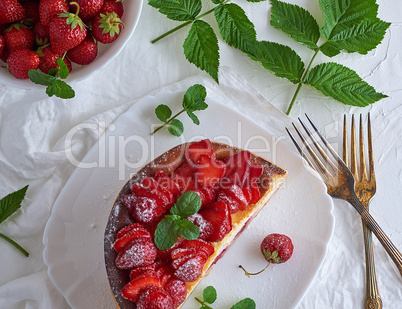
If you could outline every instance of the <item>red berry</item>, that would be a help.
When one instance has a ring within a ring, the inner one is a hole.
[[[146,288],[142,291],[138,297],[138,300],[136,304],[136,309],[174,309],[173,305],[173,301],[169,294],[162,288],[154,286],[151,286]]]
[[[22,20],[26,17],[26,11],[22,4],[21,4],[16,0],[0,0],[0,24],[6,24]]]
[[[186,282],[193,282],[197,280],[201,275],[204,266],[206,261],[205,257],[201,255],[197,255],[185,261],[175,272],[175,276],[179,279]]]
[[[141,224],[135,223],[125,228],[124,228],[116,235],[116,239],[113,246],[114,248],[117,252],[121,252],[130,241],[135,238],[139,237],[143,237],[151,239],[151,235]],[[122,230],[127,231],[123,234],[122,235]]]
[[[197,166],[199,156],[203,154],[212,157],[214,157],[214,153],[212,149],[212,145],[209,139],[205,139],[198,142],[193,143],[188,146],[185,152],[185,157],[188,163],[192,164],[193,166]]]
[[[226,164],[226,172],[225,177],[229,183],[233,183],[238,185],[242,187],[246,184],[248,179],[251,165],[251,153],[248,151],[242,151],[234,155],[230,156],[224,160]]]
[[[117,16],[121,18],[123,16],[124,10],[122,1],[120,2],[119,2],[115,0],[104,0],[104,4],[102,8],[101,9],[100,13],[106,14],[107,12],[111,13],[114,12],[118,15]]]
[[[227,196],[233,199],[238,203],[239,209],[240,210],[245,210],[248,204],[248,202],[243,192],[242,188],[235,184],[231,184],[227,189],[224,189],[220,192],[222,192]],[[219,197],[219,192],[218,195]]]
[[[208,187],[212,186],[218,182],[224,176],[226,168],[225,164],[221,161],[215,159],[208,155],[202,154],[198,157],[197,166],[197,182],[203,186]]]
[[[29,78],[28,74],[29,70],[33,69],[35,70],[38,68],[40,60],[38,55],[34,52],[30,50],[25,48],[21,48],[13,51],[9,55],[7,60],[8,64],[8,67],[10,71],[16,78],[21,79],[27,79]]]
[[[0,57],[2,56],[4,48],[5,48],[5,42],[4,38],[0,33]]]
[[[137,195],[139,197],[146,197],[155,200],[159,206],[165,209],[169,208],[172,204],[172,200],[170,200],[167,196],[156,189],[152,189],[141,184],[135,183],[132,187],[131,189],[133,194]]]
[[[79,6],[79,12],[78,16],[86,23],[90,22],[103,6],[104,2],[103,0],[69,0],[69,2],[76,2]],[[77,6],[75,5],[70,5],[70,10],[75,13],[77,10]]]
[[[173,300],[173,307],[176,308],[180,306],[180,304],[182,304],[186,298],[187,294],[187,286],[185,282],[181,280],[173,278],[172,278],[165,284],[164,288],[166,292],[170,295]]]
[[[188,240],[184,241],[181,245],[182,248],[195,248],[196,250],[200,250],[204,252],[207,256],[207,258],[211,256],[214,252],[214,246],[210,243],[206,241],[200,239],[196,239],[194,240]]]
[[[40,46],[47,45],[49,42],[50,44],[49,31],[49,27],[42,24],[42,23],[39,22],[34,25],[33,30],[34,35],[35,43]]]
[[[281,263],[285,262],[290,259],[293,253],[294,248],[291,240],[288,236],[281,234],[274,234],[269,235],[265,237],[261,244],[261,251],[267,261],[274,263]]]
[[[147,237],[136,237],[128,242],[122,251],[119,252],[116,258],[116,267],[123,269],[130,269],[136,267],[148,266],[154,262],[156,257],[156,248],[153,242]]]
[[[59,66],[56,61],[60,58],[61,60],[62,56],[62,55],[54,53],[50,46],[41,49],[40,57],[40,61],[39,68],[42,72],[48,74],[49,70],[53,68],[59,68]],[[67,66],[70,72],[71,72],[72,68],[71,63],[67,58],[62,59]]]
[[[23,4],[26,10],[26,16],[24,22],[24,24],[31,26],[32,26],[39,22],[40,21],[39,12],[39,2],[37,2],[33,0],[29,0]]]
[[[155,173],[154,177],[158,184],[160,186],[166,190],[170,191],[176,199],[180,194],[180,190],[178,186],[166,173],[161,170],[160,170]]]
[[[92,25],[92,30],[94,38],[98,41],[102,43],[107,44],[111,43],[117,39],[120,34],[121,29],[123,28],[123,24],[115,12],[111,13],[107,12],[107,14],[99,13],[94,17]]]
[[[195,187],[195,175],[196,169],[191,165],[187,162],[185,162],[179,166],[173,173],[170,178],[177,184],[179,188],[181,193],[185,192],[189,189]]]
[[[231,231],[232,227],[232,221],[229,208],[227,204],[220,201],[218,201],[213,203],[210,207],[205,210],[200,211],[200,215],[207,221],[208,221],[212,224],[213,228],[211,235],[207,240],[212,242],[216,242],[221,240]]]
[[[213,231],[213,227],[212,223],[204,219],[199,213],[195,213],[195,214],[187,218],[190,221],[199,227],[200,233],[199,239],[206,240],[212,235]]]
[[[40,21],[43,25],[48,26],[49,26],[53,18],[57,17],[60,14],[64,12],[68,12],[69,8],[68,4],[66,0],[41,0],[39,4],[39,11]]]
[[[75,47],[67,51],[67,55],[70,60],[75,63],[82,65],[87,65],[94,61],[98,53],[98,49],[96,44],[92,36],[87,34],[86,38],[78,45]]]
[[[252,196],[250,203],[250,204],[254,204],[258,202],[261,196],[259,188],[257,182],[256,184],[255,182],[250,185],[250,188]]]
[[[4,36],[5,42],[8,49],[11,52],[17,49],[22,48],[32,49],[34,42],[34,35],[32,30],[21,24],[13,24],[5,31]]]
[[[147,224],[156,222],[165,212],[164,207],[159,206],[155,199],[153,199],[146,197],[140,197],[134,194],[130,195],[127,195],[122,198],[123,203],[129,211],[133,218],[138,222]]]
[[[130,273],[130,281],[131,281],[137,278],[142,275],[147,274],[154,274],[155,272],[155,263],[152,264],[147,266],[139,267],[132,269]]]
[[[125,285],[121,292],[122,297],[123,297],[131,301],[136,302],[139,295],[144,289],[151,286],[160,287],[160,283],[159,279],[155,274],[149,273],[144,273],[144,274],[137,277],[136,278]]]

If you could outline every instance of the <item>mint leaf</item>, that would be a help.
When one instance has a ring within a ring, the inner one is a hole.
[[[203,110],[207,108],[209,106],[205,103],[205,99],[207,95],[206,88],[200,84],[196,84],[188,88],[183,98],[183,102],[182,105],[186,111],[191,111]]]
[[[193,112],[189,111],[187,111],[187,114],[193,122],[194,124],[199,125],[200,123],[199,119],[198,118]]]
[[[271,19],[270,24],[275,28],[282,31],[298,42],[301,43],[314,50],[318,49],[317,43],[320,37],[319,27],[313,16],[306,10],[297,5],[293,5],[276,0],[271,0],[272,7],[271,12]]]
[[[68,77],[69,71],[69,70],[65,62],[61,58],[57,58],[56,61],[59,67],[58,69],[59,69],[60,78],[65,79]]]
[[[192,191],[187,191],[180,196],[170,210],[171,215],[178,215],[185,218],[190,216],[196,213],[201,208],[201,204],[202,204],[200,196],[196,193]]]
[[[21,204],[25,196],[28,186],[25,186],[25,187],[19,190],[9,194],[0,200],[0,224],[4,221],[16,211],[21,207]]]
[[[28,71],[28,75],[31,81],[35,83],[36,84],[44,85],[47,86],[53,83],[53,82],[56,78],[55,77],[36,70],[32,69]]]
[[[213,29],[209,24],[201,20],[196,20],[192,25],[187,37],[184,42],[183,46],[185,55],[187,60],[206,72],[218,83],[219,51],[218,41]]]
[[[304,69],[304,64],[298,54],[289,47],[276,43],[265,41],[255,42],[255,56],[258,61],[260,61],[263,67],[273,72],[277,76],[286,78],[290,81],[295,84],[300,82]]]
[[[330,57],[337,55],[342,49],[350,53],[357,52],[361,54],[366,54],[377,46],[383,39],[386,31],[390,24],[379,19],[375,18],[376,19],[364,20],[358,24],[342,24],[337,26],[337,34],[333,35],[321,46],[320,50],[326,55]]]
[[[217,294],[216,290],[213,286],[209,286],[205,288],[203,292],[203,297],[204,301],[210,304],[211,304],[215,302],[217,298]]]
[[[192,240],[196,239],[200,236],[200,232],[199,227],[187,219],[182,219],[176,222],[176,228],[179,235],[183,238],[187,240]]]
[[[230,45],[242,51],[248,52],[250,43],[256,41],[256,32],[253,23],[249,20],[244,11],[241,7],[236,4],[231,3],[231,4],[220,5],[216,7],[214,11],[215,17],[219,27],[220,33],[225,42]]]
[[[173,245],[177,240],[179,235],[175,227],[176,225],[176,221],[174,221],[169,218],[164,217],[158,224],[154,234],[154,241],[156,246],[161,250],[165,250],[173,246]]]
[[[155,115],[156,113],[157,118],[163,122],[165,122],[171,117],[172,113],[171,109],[167,105],[161,104],[162,105],[158,105],[155,110]]]
[[[346,67],[336,63],[324,63],[317,66],[310,70],[306,78],[305,83],[314,87],[325,95],[333,98],[345,104],[350,105],[363,107],[375,102],[388,96],[376,92],[374,88],[360,78],[356,72]]]
[[[155,8],[159,9],[159,12],[166,15],[170,19],[178,21],[183,21],[194,20],[200,12],[202,7],[202,0],[149,0],[148,4]]]
[[[183,124],[180,120],[176,119],[173,119],[170,123],[168,127],[168,132],[175,136],[180,136],[183,134],[184,128]]]
[[[74,98],[75,94],[74,90],[68,84],[61,80],[57,79],[54,79],[51,84],[47,87],[46,92],[50,97],[54,95],[57,97],[65,99]]]
[[[255,301],[250,298],[245,298],[237,303],[230,308],[233,309],[255,309],[256,307]]]

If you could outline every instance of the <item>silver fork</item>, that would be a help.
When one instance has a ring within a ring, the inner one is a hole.
[[[299,121],[314,146],[316,151],[310,145],[304,136],[294,123],[292,123],[294,128],[308,152],[312,160],[304,152],[288,129],[286,129],[297,149],[301,155],[316,172],[320,175],[327,187],[327,191],[332,197],[344,199],[350,203],[358,212],[369,229],[373,232],[395,264],[402,277],[402,255],[357,197],[355,190],[355,181],[351,172],[329,143],[309,118],[306,114],[306,116],[314,130],[318,135],[322,143],[319,143],[304,123],[303,123],[299,117]],[[326,149],[330,154],[329,156],[324,149]]]
[[[355,188],[356,194],[365,208],[369,211],[369,204],[376,192],[376,183],[374,169],[374,164],[372,142],[371,125],[370,114],[368,114],[367,126],[368,142],[368,153],[369,177],[367,177],[366,168],[366,162],[364,148],[363,126],[362,115],[360,115],[359,136],[359,148],[360,174],[360,178],[359,178],[357,166],[357,153],[354,115],[352,115],[351,128],[350,148],[351,152],[350,164],[348,164],[347,120],[346,119],[346,115],[344,115],[343,134],[343,160],[350,168],[355,180]],[[363,221],[363,228],[366,266],[366,296],[365,309],[382,309],[382,301],[378,291],[374,259],[372,239],[372,234]]]

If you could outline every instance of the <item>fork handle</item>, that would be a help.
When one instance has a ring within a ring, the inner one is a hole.
[[[373,232],[386,251],[397,267],[402,277],[402,255],[395,246],[378,224],[375,220],[359,200],[354,191],[349,198],[348,201],[359,213],[369,229]]]

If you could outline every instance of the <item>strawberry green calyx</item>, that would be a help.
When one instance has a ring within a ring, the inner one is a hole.
[[[77,6],[77,9],[75,13],[70,13],[65,11],[64,13],[59,14],[59,17],[66,17],[66,23],[69,25],[71,25],[71,28],[74,29],[79,25],[82,31],[84,26],[82,21],[80,17],[78,16],[79,12],[79,7],[78,3],[74,2],[70,2],[70,5],[74,5]]]
[[[283,263],[285,261],[281,261],[281,257],[279,256],[278,255],[278,250],[276,250],[272,252],[268,249],[267,250],[263,250],[263,255],[265,259],[269,262],[271,262],[275,264]]]
[[[100,25],[99,27],[103,29],[102,33],[109,33],[110,36],[114,38],[115,34],[120,34],[120,24],[124,29],[124,25],[121,20],[115,12],[110,13],[110,12],[105,13],[107,14],[100,14],[101,18],[99,21]]]

